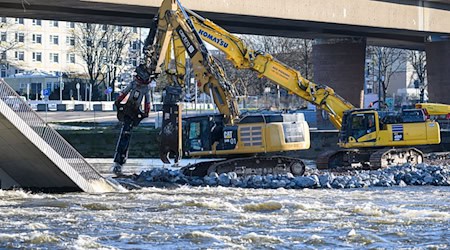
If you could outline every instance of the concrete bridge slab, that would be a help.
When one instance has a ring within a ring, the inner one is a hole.
[[[0,185],[1,189],[20,188],[39,191],[58,192],[74,191],[97,192],[119,191],[120,188],[104,178],[92,167],[86,161],[75,149],[33,111],[30,106],[17,95],[4,81],[0,79]]]

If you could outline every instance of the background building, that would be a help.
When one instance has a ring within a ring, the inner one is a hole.
[[[26,92],[35,96],[44,89],[49,89],[53,91],[59,87],[59,83],[67,80],[60,80],[61,75],[67,77],[76,76],[77,80],[89,78],[86,62],[83,58],[83,50],[79,48],[83,42],[80,36],[87,24],[61,21],[0,17],[0,77],[4,78],[15,90],[25,96]],[[140,28],[126,28],[129,34],[124,42],[123,50],[120,59],[111,64],[107,57],[99,59],[99,64],[106,64],[100,69],[101,73],[94,83],[90,82],[94,86],[104,80],[106,88],[111,85],[115,86],[121,81],[120,76],[126,71],[137,65],[140,61],[141,41],[140,36],[141,32]],[[122,32],[125,28],[119,26],[97,25],[100,32]],[[108,41],[101,41],[100,47],[94,49],[109,49]],[[104,78],[108,78],[108,82],[105,82]]]

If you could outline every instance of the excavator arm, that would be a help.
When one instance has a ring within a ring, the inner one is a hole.
[[[267,53],[254,50],[247,46],[243,40],[225,30],[211,21],[186,8],[186,11],[190,14],[190,18],[202,39],[220,50],[226,54],[228,60],[232,62],[235,67],[239,69],[250,69],[258,73],[258,77],[265,77],[269,79],[290,92],[313,104],[329,113],[330,119],[336,128],[341,129],[344,111],[354,109],[354,106],[335,93],[334,90],[327,86],[316,84],[306,79],[296,70],[280,62]]]
[[[202,40],[196,31],[194,26],[178,0],[164,0],[155,19],[157,21],[156,32],[151,30],[149,36],[155,32],[154,39],[148,38],[144,50],[148,70],[156,75],[162,71],[161,65],[168,66],[171,51],[173,50],[175,55],[176,73],[170,74],[177,78],[177,83],[181,86],[185,86],[182,77],[185,73],[183,69],[185,62],[182,58],[185,50],[191,59],[194,71],[200,90],[208,94],[212,94],[215,103],[220,113],[223,114],[227,123],[232,124],[239,118],[239,112],[236,100],[237,92],[234,86],[228,82],[223,71],[217,64],[209,54]],[[185,49],[180,49],[182,45]]]

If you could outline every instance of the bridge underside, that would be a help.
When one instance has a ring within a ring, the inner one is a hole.
[[[302,38],[330,38],[352,36],[367,37],[367,45],[375,45],[419,49],[424,49],[424,43],[427,36],[432,35],[443,35],[410,30],[390,29],[333,23],[317,22],[265,17],[207,12],[197,12],[212,20],[232,33],[267,35]],[[71,0],[49,1],[30,0],[26,1],[0,0],[0,16],[32,18],[69,21],[99,23],[143,27],[149,27],[151,19],[157,11],[157,7],[123,4],[105,3],[90,1],[75,1]]]

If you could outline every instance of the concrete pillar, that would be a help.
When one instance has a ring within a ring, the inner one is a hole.
[[[366,40],[363,38],[345,38],[341,39],[316,39],[313,47],[312,56],[314,72],[314,82],[318,84],[324,84],[334,89],[336,93],[348,101],[356,107],[360,107],[360,96],[361,92],[364,88],[364,75],[366,48]]]
[[[428,91],[429,102],[434,102],[439,103],[450,104],[450,40],[445,41],[427,42],[425,45],[426,53],[427,69]]]

